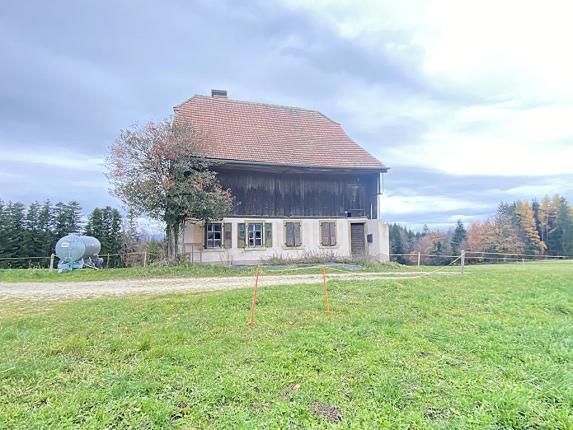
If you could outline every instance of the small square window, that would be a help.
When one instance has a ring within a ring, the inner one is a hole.
[[[208,223],[206,226],[206,248],[222,248],[222,223]]]

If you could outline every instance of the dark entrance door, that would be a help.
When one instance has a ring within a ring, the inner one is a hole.
[[[363,223],[351,223],[351,252],[353,258],[363,258],[365,255],[365,232]]]

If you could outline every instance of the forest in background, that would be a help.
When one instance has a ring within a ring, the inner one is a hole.
[[[460,219],[456,225],[447,231],[424,229],[420,232],[414,232],[406,226],[390,224],[390,241],[392,260],[406,264],[417,262],[417,253],[436,256],[432,257],[421,256],[421,264],[447,264],[452,261],[451,256],[458,256],[462,249],[469,251],[537,255],[573,255],[573,209],[564,197],[557,195],[551,197],[545,196],[542,201],[519,201],[499,204],[496,214],[486,221],[471,223],[467,228]],[[0,201],[0,267],[46,267],[50,256],[58,239],[69,233],[79,233],[97,237],[102,245],[101,256],[111,255],[105,262],[110,267],[121,267],[140,264],[139,257],[129,255],[136,252],[148,252],[152,261],[164,257],[163,241],[144,240],[137,228],[137,219],[131,210],[124,218],[117,209],[110,207],[96,208],[83,219],[81,205],[76,201],[52,203],[48,201],[42,203],[34,202],[27,206],[19,202],[5,202]],[[27,258],[21,261],[9,259]]]
[[[104,260],[107,267],[121,267],[135,264],[136,257],[129,257],[134,252],[148,251],[156,256],[163,254],[162,242],[143,239],[137,227],[137,218],[131,210],[124,218],[117,209],[108,206],[103,208],[96,208],[88,214],[87,219],[82,216],[83,211],[79,203],[75,201],[53,203],[46,201],[42,203],[34,202],[27,206],[20,202],[4,202],[0,199],[0,268],[13,267],[45,267],[50,263],[48,257],[53,253],[57,240],[70,233],[84,234],[98,238],[101,244],[100,256],[112,255]]]
[[[399,254],[393,256],[392,260],[407,264],[417,261],[417,253],[437,256],[433,257],[424,256],[420,259],[422,264],[446,264],[452,261],[451,256],[458,256],[462,250],[478,252],[558,256],[556,255],[573,256],[573,209],[564,197],[555,194],[553,197],[545,196],[540,203],[536,200],[531,202],[522,200],[509,203],[501,202],[492,218],[482,222],[473,222],[466,228],[460,219],[454,227],[447,231],[431,230],[426,227],[420,232],[414,232],[405,226],[394,224],[390,225],[391,254]]]

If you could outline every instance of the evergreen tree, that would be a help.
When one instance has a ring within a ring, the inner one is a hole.
[[[25,239],[25,208],[23,204],[19,202],[8,202],[4,209],[5,235],[5,248],[4,253],[6,257],[26,257],[21,253],[22,249],[22,245]],[[17,261],[10,265],[18,267],[22,267],[26,266],[28,262],[19,262]]]
[[[78,202],[74,201],[71,201],[66,204],[62,202],[59,202],[54,205],[54,234],[58,239],[70,233],[79,233],[81,230],[81,214],[82,210]]]
[[[5,207],[3,200],[0,199],[0,257],[7,257],[7,219]]]
[[[467,240],[467,232],[461,220],[458,219],[457,224],[455,229],[450,243],[452,250],[452,255],[459,255],[461,251],[461,247],[463,243]]]
[[[80,205],[77,201],[71,201],[67,203],[65,209],[66,217],[68,225],[69,232],[74,233],[78,233],[81,231],[82,223],[82,209]]]
[[[62,237],[70,233],[68,220],[65,208],[66,205],[62,202],[57,202],[54,206],[52,210],[53,214],[53,232],[58,241]]]
[[[97,238],[101,243],[106,234],[104,227],[102,210],[99,208],[95,208],[89,215],[86,225],[84,227],[84,234],[90,236]]]
[[[551,213],[554,214],[554,219],[549,223],[548,241],[548,245],[553,255],[568,255],[573,254],[573,220],[571,217],[571,211],[566,199],[557,195],[555,195],[551,203],[552,210]]]
[[[54,216],[52,210],[51,202],[47,199],[39,209],[38,220],[39,252],[42,256],[49,256],[54,250],[55,244],[57,239],[54,230]]]
[[[24,239],[21,248],[21,255],[34,257],[45,256],[41,253],[42,249],[40,249],[39,220],[40,206],[38,202],[33,202],[28,207],[26,214]]]

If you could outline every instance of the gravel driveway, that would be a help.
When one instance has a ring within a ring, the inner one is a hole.
[[[8,283],[0,283],[0,300],[65,300],[134,294],[162,294],[178,292],[193,292],[214,291],[244,288],[252,288],[254,284],[254,277],[232,277],[214,278],[181,278],[129,280],[92,281],[80,282],[60,282],[38,283],[30,282]],[[318,274],[306,274],[302,275],[278,275],[260,276],[259,287],[275,285],[312,284],[322,282],[322,276]],[[375,274],[355,273],[333,274],[327,275],[327,279],[362,280],[385,279],[400,279],[416,277],[429,273],[423,272],[385,272]],[[434,272],[431,274],[442,275],[454,275],[458,273],[450,272]]]

